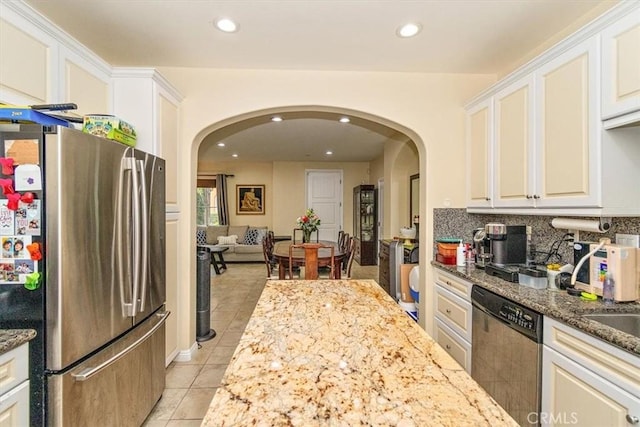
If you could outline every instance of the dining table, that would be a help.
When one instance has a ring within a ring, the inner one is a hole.
[[[273,250],[273,256],[278,264],[278,275],[281,280],[285,279],[287,271],[289,267],[289,247],[294,243],[291,239],[285,241],[275,242]],[[319,242],[325,246],[333,246],[334,250],[334,279],[341,279],[341,266],[346,254],[345,250],[340,248],[337,242],[320,240]],[[292,267],[300,267],[304,266],[305,260],[305,252],[303,248],[294,248],[291,255],[292,263]],[[330,248],[318,248],[318,267],[325,267],[330,266],[331,262]]]

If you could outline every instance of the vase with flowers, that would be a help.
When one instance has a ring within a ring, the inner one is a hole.
[[[315,231],[316,233],[318,230],[318,226],[320,226],[321,222],[320,218],[317,215],[312,208],[308,208],[303,216],[297,218],[297,226],[302,230],[303,234],[303,243],[307,243],[311,242],[311,233]]]

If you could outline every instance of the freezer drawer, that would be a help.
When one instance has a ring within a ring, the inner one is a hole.
[[[122,338],[76,367],[61,375],[52,375],[48,381],[49,401],[48,426],[140,426],[162,394],[165,384],[165,327],[164,322],[169,313],[163,311],[152,316]]]

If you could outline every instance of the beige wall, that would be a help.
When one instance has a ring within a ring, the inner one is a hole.
[[[531,60],[581,28],[601,15],[620,2],[617,0],[604,0],[596,7],[559,32],[554,35],[532,50],[523,54],[519,59],[498,73],[498,78],[501,79],[518,68]]]
[[[231,162],[198,161],[198,174],[212,174],[223,173],[235,176],[228,178],[229,194],[230,224],[246,224],[254,226],[268,226],[277,235],[291,235],[297,217],[303,215],[306,208],[305,195],[305,171],[310,170],[343,170],[343,224],[345,232],[352,233],[352,201],[353,187],[362,183],[369,183],[369,163],[357,162],[342,163],[338,162]],[[236,185],[247,185],[250,184],[265,184],[265,215],[235,215],[236,197]]]
[[[194,211],[198,147],[204,137],[213,131],[232,123],[258,115],[279,112],[309,110],[337,111],[377,121],[404,133],[415,142],[420,159],[420,174],[425,177],[451,175],[451,165],[462,164],[464,149],[464,105],[468,100],[495,81],[495,77],[490,75],[454,75],[407,73],[282,71],[264,70],[224,70],[165,68],[159,70],[184,96],[181,112],[181,147],[179,151],[180,175],[179,179],[180,203],[187,220],[182,223],[181,231],[186,238],[178,259],[185,292],[195,293],[195,215]],[[447,180],[421,179],[421,223],[421,240],[432,241],[432,209],[441,206],[444,199],[451,200],[451,206],[463,207],[465,191],[464,174],[459,173]],[[427,260],[432,258],[431,248],[429,244],[421,254],[421,274],[425,300],[431,300],[430,265]],[[291,193],[282,194],[275,192],[270,196],[275,206],[284,198],[303,193],[299,188]],[[274,229],[281,230],[290,228],[288,218],[273,216]],[[195,335],[195,330],[188,330],[181,343],[183,349],[192,345]],[[280,176],[281,168],[274,165],[273,187],[278,187],[279,180],[290,180],[289,176]],[[427,331],[431,330],[431,308],[429,304],[422,309]],[[195,312],[194,306],[181,307],[181,316],[191,316]],[[345,187],[362,182],[361,173],[356,172],[357,177],[350,184],[345,177]],[[385,187],[391,180],[385,159]],[[347,206],[350,201],[345,200],[345,218],[350,215]],[[189,319],[187,323],[193,328],[194,323]]]

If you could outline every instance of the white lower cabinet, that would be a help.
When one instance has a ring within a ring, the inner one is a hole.
[[[552,319],[544,318],[544,336],[542,376],[542,401],[540,417],[540,425],[547,426],[574,425],[599,427],[604,426],[628,426],[640,424],[640,358]]]
[[[28,344],[26,343],[10,351],[0,355],[0,427],[19,427],[30,425],[29,406],[28,355]]]
[[[436,316],[435,323],[435,338],[439,345],[444,348],[447,353],[459,364],[464,368],[467,373],[471,374],[471,343],[467,341],[445,324],[445,323]]]
[[[472,310],[470,298],[472,283],[437,269],[435,269],[435,338],[439,345],[470,374],[471,370],[471,347],[472,335],[471,330]]]

